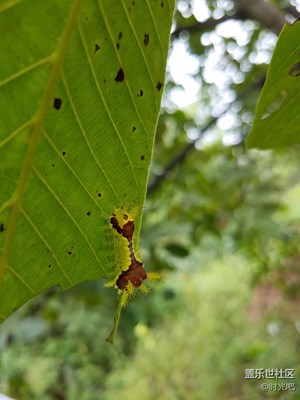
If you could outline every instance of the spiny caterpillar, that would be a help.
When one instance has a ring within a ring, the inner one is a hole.
[[[125,241],[121,242],[122,246],[125,242],[128,249],[128,261],[129,265],[115,278],[106,284],[107,287],[116,286],[119,290],[119,299],[114,321],[114,325],[110,334],[106,340],[111,343],[113,343],[116,330],[119,322],[121,310],[127,303],[130,298],[134,296],[137,288],[138,288],[144,293],[148,293],[148,288],[144,283],[145,279],[152,280],[160,279],[161,275],[159,272],[146,272],[142,262],[138,260],[134,250],[133,240],[134,230],[135,229],[134,218],[129,213],[125,213],[124,210],[117,210],[110,219],[110,224],[112,227]]]

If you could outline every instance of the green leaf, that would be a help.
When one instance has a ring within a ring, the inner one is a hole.
[[[58,285],[65,290],[83,281],[103,278],[112,279],[127,265],[122,252],[123,243],[113,236],[109,220],[114,211],[120,209],[136,214],[135,246],[138,237],[155,132],[165,77],[165,70],[174,0],[155,1],[109,0],[47,0],[9,0],[0,3],[0,106],[1,112],[0,127],[0,317],[3,321],[18,307],[33,296],[54,285]]]
[[[247,144],[249,148],[254,147],[262,149],[266,149],[294,145],[300,143],[300,108],[299,104],[300,96],[300,21],[298,20],[292,25],[285,25],[278,39],[269,68],[266,81],[259,99],[252,128],[248,138]]]

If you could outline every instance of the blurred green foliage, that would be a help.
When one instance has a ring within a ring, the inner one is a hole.
[[[149,296],[137,298],[123,313],[117,345],[111,347],[104,340],[110,327],[116,299],[100,282],[90,282],[63,294],[54,289],[27,304],[3,325],[0,338],[1,355],[0,374],[0,390],[18,399],[112,399],[116,398],[171,399],[266,399],[267,394],[259,390],[260,381],[244,379],[245,368],[294,368],[296,372],[295,384],[299,386],[299,303],[299,264],[297,259],[299,238],[299,207],[296,201],[300,186],[295,184],[295,160],[297,152],[286,157],[269,153],[262,157],[257,153],[246,156],[241,149],[220,153],[215,145],[202,159],[203,172],[198,172],[205,184],[201,185],[202,201],[196,202],[197,185],[190,187],[189,197],[181,179],[176,176],[177,186],[169,182],[163,187],[173,199],[171,205],[157,194],[149,200],[142,231],[142,246],[147,266],[155,266],[165,271],[165,280]],[[298,394],[289,392],[289,397],[282,397],[282,391],[271,397],[296,399]],[[248,162],[234,163],[237,154],[247,158]],[[230,178],[218,180],[218,176]]]

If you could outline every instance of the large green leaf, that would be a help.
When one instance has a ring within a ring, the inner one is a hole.
[[[136,213],[136,233],[139,231],[155,131],[163,88],[173,5],[173,0],[113,0],[29,0],[17,1],[9,0],[0,2],[0,110],[0,249],[0,316],[2,321],[16,308],[33,296],[54,285],[58,285],[65,290],[83,281],[103,278],[112,279],[124,266],[118,264],[118,249],[113,240],[110,218],[117,208]]]
[[[247,141],[248,147],[254,147],[264,149],[288,146],[300,143],[300,21],[298,20],[291,26],[285,25],[279,37],[269,68],[266,81],[259,99],[255,114],[253,126]]]

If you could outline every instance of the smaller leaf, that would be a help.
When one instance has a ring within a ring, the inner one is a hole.
[[[300,21],[297,20],[293,25],[285,25],[279,37],[269,68],[266,81],[259,99],[256,110],[253,125],[248,138],[247,143],[248,148],[254,148],[267,149],[294,145],[300,143],[300,115],[299,111],[300,89]]]

